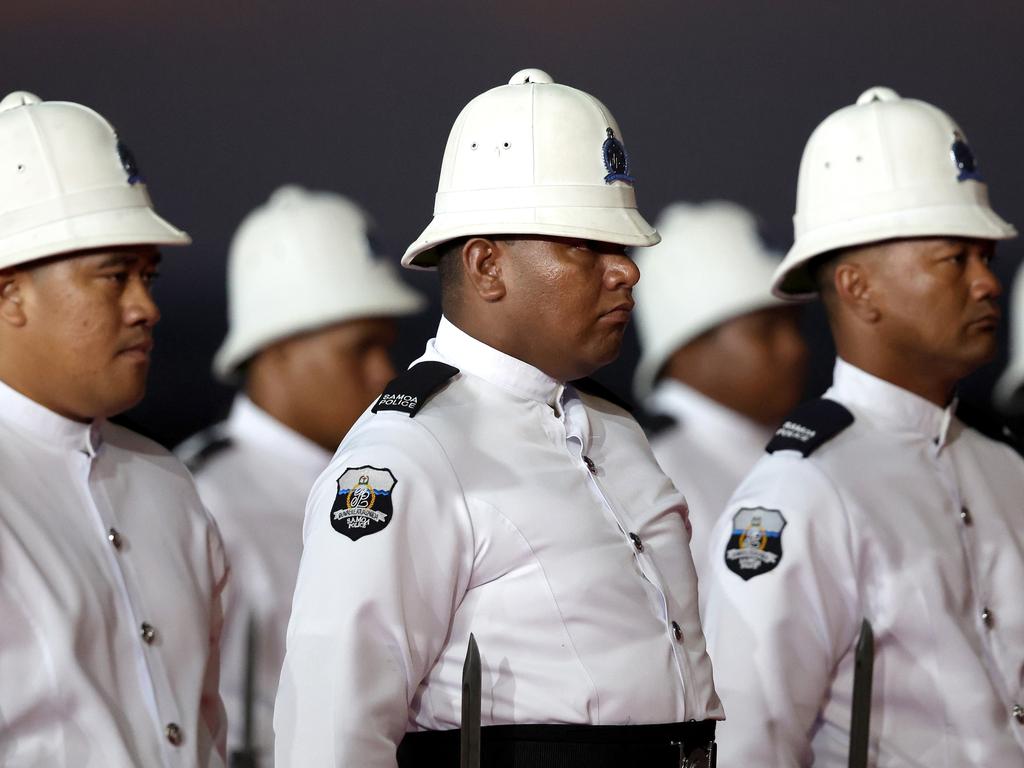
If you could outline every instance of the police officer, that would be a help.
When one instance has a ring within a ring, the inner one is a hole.
[[[630,316],[638,273],[624,248],[657,243],[658,235],[636,210],[633,180],[618,125],[601,102],[536,70],[524,70],[470,102],[455,122],[445,151],[433,221],[405,254],[403,265],[440,270],[444,316],[422,359],[392,383],[349,433],[308,499],[302,556],[275,714],[278,763],[308,766],[395,766],[417,766],[454,764],[458,760],[462,669],[471,632],[477,637],[482,661],[483,764],[500,765],[673,766],[707,752],[720,711],[699,620],[693,567],[687,546],[685,501],[658,468],[639,426],[625,410],[574,381],[616,358]]]
[[[634,378],[634,389],[649,414],[648,434],[657,461],[687,498],[693,532],[690,544],[698,575],[703,574],[709,533],[732,492],[762,454],[774,428],[799,401],[804,383],[806,349],[798,328],[798,311],[770,294],[771,276],[779,260],[761,243],[753,214],[732,202],[714,201],[700,204],[675,203],[663,212],[655,224],[663,240],[635,257],[644,279],[637,285],[637,326],[642,353]]]
[[[1016,234],[990,207],[985,184],[963,132],[942,110],[879,86],[827,118],[810,137],[800,166],[794,245],[776,273],[774,291],[785,298],[823,300],[838,352],[832,385],[823,398],[798,407],[777,431],[762,459],[738,488],[712,534],[712,580],[702,599],[712,656],[728,717],[722,757],[729,764],[846,766],[848,754],[867,749],[870,764],[907,766],[1020,765],[1024,760],[1024,611],[1018,593],[1024,578],[1024,529],[1020,524],[1020,500],[1024,495],[1024,464],[1015,449],[968,426],[955,394],[958,381],[994,356],[1000,287],[989,267],[996,241]],[[850,743],[856,641],[864,618],[874,627],[875,651],[869,739]]]
[[[213,363],[216,376],[226,383],[245,382],[226,421],[196,435],[178,449],[196,478],[200,494],[222,529],[234,575],[225,595],[222,689],[229,717],[228,752],[258,757],[261,765],[273,764],[272,712],[284,650],[284,639],[301,549],[302,512],[310,487],[328,463],[340,439],[395,374],[388,353],[396,334],[394,317],[419,311],[423,299],[399,281],[390,265],[374,257],[369,236],[371,223],[361,208],[338,194],[284,186],[242,221],[230,247],[228,284],[229,332]]]
[[[225,722],[218,690],[219,599],[227,574],[220,537],[183,465],[157,444],[105,420],[137,403],[143,397],[158,311],[150,292],[160,259],[157,245],[186,245],[190,238],[155,214],[138,166],[109,123],[89,108],[68,102],[44,102],[26,92],[11,93],[0,104],[0,548],[0,761],[6,766],[223,766]]]

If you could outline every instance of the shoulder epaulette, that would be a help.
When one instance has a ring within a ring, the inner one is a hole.
[[[430,397],[459,372],[458,368],[436,361],[426,361],[413,366],[402,373],[390,382],[371,410],[374,414],[383,411],[400,411],[413,418]]]
[[[185,465],[191,473],[195,474],[215,455],[230,447],[233,441],[226,433],[223,424],[217,424],[201,431],[186,440],[176,448],[174,452]]]
[[[650,411],[640,406],[633,414],[649,439],[651,439],[675,427],[680,422],[677,418],[671,415],[659,412]]]
[[[605,386],[590,377],[585,377],[570,382],[577,390],[606,400],[623,409],[632,414],[635,408],[627,401],[620,397],[614,392]]]
[[[796,450],[806,457],[812,454],[819,447],[833,438],[853,423],[855,417],[848,409],[835,401],[823,398],[819,398],[801,404],[795,408],[776,431],[766,447],[768,453],[786,450]]]
[[[957,403],[956,415],[963,423],[992,440],[1005,444],[1024,457],[1024,443],[1009,426],[993,413],[968,402],[961,401]]]

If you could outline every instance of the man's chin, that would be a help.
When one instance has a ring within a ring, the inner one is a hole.
[[[582,372],[571,378],[582,378],[590,375],[594,373],[617,360],[621,351],[621,339],[614,346],[597,351],[585,360],[581,360],[577,367]]]
[[[967,376],[980,368],[993,361],[997,357],[998,346],[994,336],[987,338],[975,338],[961,346],[959,358],[963,371],[961,377]]]
[[[105,393],[98,404],[96,417],[109,418],[119,415],[135,407],[143,400],[145,393],[145,381],[141,385],[122,389],[116,392]]]

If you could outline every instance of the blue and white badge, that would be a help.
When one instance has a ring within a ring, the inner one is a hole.
[[[117,140],[116,149],[120,161],[127,175],[129,185],[134,185],[144,181],[133,153],[123,141]]]
[[[382,530],[388,525],[393,514],[391,495],[397,481],[389,469],[363,466],[347,469],[337,480],[337,495],[332,506],[330,522],[334,529],[354,541]]]
[[[954,141],[950,149],[950,155],[958,172],[957,181],[964,181],[970,179],[982,181],[981,175],[977,167],[977,163],[973,153],[965,138],[959,131],[954,131]]]
[[[625,148],[619,139],[615,137],[613,129],[609,127],[606,131],[606,138],[603,143],[602,150],[604,164],[607,171],[604,181],[609,184],[615,181],[622,181],[631,185],[635,183],[635,179],[629,173],[629,166],[628,157]]]
[[[782,556],[782,532],[787,522],[780,511],[758,507],[753,508],[741,508],[733,517],[733,531],[725,549],[725,562],[728,568],[745,580],[769,572],[777,566]]]

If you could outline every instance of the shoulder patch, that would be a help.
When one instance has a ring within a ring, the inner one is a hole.
[[[992,440],[1005,444],[1012,448],[1015,452],[1024,457],[1024,444],[1014,431],[993,412],[983,409],[969,402],[959,401],[956,408],[956,416],[966,425]]]
[[[586,377],[569,382],[573,386],[580,391],[600,398],[608,401],[632,414],[634,413],[634,409],[633,405],[602,384],[589,377]]]
[[[658,412],[650,411],[640,407],[633,414],[649,439],[656,437],[666,432],[680,423],[679,419],[671,415]]]
[[[847,428],[854,420],[853,414],[838,402],[823,398],[819,398],[801,404],[794,409],[778,429],[765,448],[768,453],[785,450],[797,450],[805,457],[810,456],[815,450]]]
[[[201,431],[187,439],[173,451],[191,473],[196,474],[215,455],[231,447],[234,441],[227,436],[224,424],[217,424]]]
[[[436,361],[425,361],[412,367],[392,380],[372,408],[373,413],[384,411],[396,411],[406,413],[410,418],[415,416],[430,397],[459,372],[458,368]]]
[[[331,507],[330,520],[333,529],[354,541],[382,530],[387,526],[393,515],[392,492],[398,481],[388,468],[365,466],[347,468],[337,479],[337,494]]]
[[[782,559],[782,534],[787,522],[780,511],[759,507],[738,509],[733,518],[733,529],[725,550],[725,562],[727,567],[745,581],[773,570]]]

